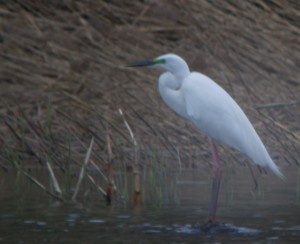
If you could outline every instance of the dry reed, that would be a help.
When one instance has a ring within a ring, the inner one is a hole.
[[[98,165],[87,167],[87,171],[98,167],[100,172],[104,172],[107,161],[106,140],[108,126],[111,131],[111,148],[115,163],[125,162],[132,168],[136,149],[118,113],[118,108],[122,107],[128,123],[134,128],[135,138],[139,143],[139,158],[147,164],[154,144],[158,142],[164,162],[180,161],[180,167],[199,167],[209,161],[206,141],[189,123],[179,118],[163,105],[156,91],[157,73],[144,70],[132,70],[124,67],[127,62],[139,59],[150,58],[166,52],[174,52],[183,56],[194,70],[198,70],[210,76],[226,89],[238,101],[249,116],[278,164],[299,164],[300,156],[300,113],[299,104],[300,84],[299,75],[300,53],[300,7],[298,1],[257,1],[145,1],[33,1],[7,1],[0,3],[0,144],[0,166],[5,170],[16,157],[18,162],[25,161],[27,166],[45,165],[49,156],[54,166],[66,172],[66,154],[76,175],[85,156],[89,138],[93,137],[96,141],[89,159]],[[226,150],[224,154],[227,167],[231,168],[237,160],[236,153]],[[48,103],[51,103],[51,132],[46,128],[49,124]],[[104,194],[104,190],[98,185],[100,191]],[[91,182],[96,181],[89,175]]]

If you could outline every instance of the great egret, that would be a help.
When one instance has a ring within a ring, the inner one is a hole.
[[[161,68],[167,71],[160,76],[158,82],[159,93],[166,104],[179,115],[193,122],[200,131],[210,138],[213,167],[213,180],[210,204],[209,209],[209,222],[214,223],[216,218],[216,210],[221,178],[221,163],[219,159],[217,148],[217,143],[224,144],[241,152],[247,156],[255,163],[261,166],[268,166],[277,176],[284,177],[269,155],[263,143],[250,122],[240,107],[227,92],[211,79],[203,74],[196,72],[190,72],[188,65],[182,58],[174,54],[166,54],[153,59],[132,63],[127,66],[131,67],[150,66]]]

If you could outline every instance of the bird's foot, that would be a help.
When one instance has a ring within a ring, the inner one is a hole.
[[[215,219],[209,219],[209,220],[200,226],[201,230],[204,232],[214,232],[219,229],[220,225],[223,225],[218,223],[218,221],[217,223]]]
[[[200,230],[204,232],[205,233],[211,233],[228,232],[234,232],[236,228],[233,226],[229,224],[221,223],[216,221],[216,217],[215,216],[211,216],[204,224],[200,225]]]
[[[242,227],[235,226],[232,224],[220,223],[215,221],[209,220],[208,221],[201,225],[196,227],[198,228],[204,233],[208,234],[208,235],[212,234],[221,233],[232,233],[247,234],[251,234],[251,235],[255,234],[259,234],[261,231],[257,229],[253,229]]]

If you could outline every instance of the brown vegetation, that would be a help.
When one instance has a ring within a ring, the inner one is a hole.
[[[185,1],[181,0],[171,1],[84,1],[47,1],[23,0],[19,1],[1,1],[0,6],[0,140],[1,147],[0,162],[1,168],[7,168],[13,161],[30,165],[45,165],[49,160],[65,172],[67,165],[81,166],[92,137],[96,140],[91,157],[104,171],[109,161],[126,163],[130,169],[137,156],[142,164],[147,164],[154,153],[160,162],[177,166],[179,162],[188,167],[210,162],[206,140],[185,121],[180,119],[163,104],[156,91],[158,72],[145,69],[132,70],[125,67],[127,62],[153,57],[165,53],[172,52],[183,56],[194,70],[202,72],[213,78],[235,98],[250,118],[276,162],[282,166],[285,162],[299,165],[300,131],[300,67],[300,6],[298,1]],[[134,134],[138,145],[138,153],[119,112],[120,107]],[[236,153],[226,150],[226,162],[237,162]],[[112,155],[108,156],[106,138],[110,130]]]

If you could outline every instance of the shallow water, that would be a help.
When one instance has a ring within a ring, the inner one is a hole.
[[[253,182],[248,171],[244,169],[232,174],[224,174],[221,190],[218,212],[219,222],[227,224],[226,231],[216,231],[205,233],[198,227],[206,221],[210,186],[210,176],[197,171],[189,171],[173,174],[166,178],[165,188],[169,187],[171,182],[176,182],[176,187],[172,190],[174,198],[162,199],[160,205],[154,203],[145,197],[141,208],[134,208],[129,204],[125,206],[118,204],[112,207],[105,206],[102,199],[95,193],[93,200],[81,201],[81,203],[67,203],[63,204],[55,202],[25,179],[21,184],[15,182],[15,175],[7,173],[1,175],[0,186],[0,242],[5,243],[213,243],[217,242],[278,243],[300,243],[299,168],[293,168],[284,170],[287,180],[283,181],[271,175],[258,177],[259,187],[255,191]]]

